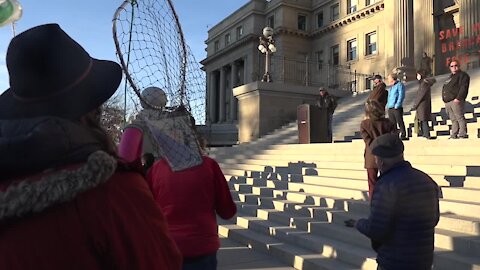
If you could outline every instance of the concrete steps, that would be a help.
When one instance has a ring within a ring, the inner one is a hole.
[[[334,141],[350,141],[353,139],[361,139],[359,132],[360,124],[364,116],[364,104],[370,92],[366,92],[350,97],[344,97],[339,100],[339,104],[333,118],[333,137]],[[466,114],[465,114],[468,124],[468,132],[470,137],[480,138],[480,123],[476,120],[480,114],[480,69],[468,71],[471,78],[469,93],[467,97]],[[449,126],[451,122],[446,115],[443,102],[441,96],[443,83],[447,78],[449,74],[445,74],[436,77],[437,83],[433,85],[431,92],[432,100],[432,113],[434,117],[432,136],[440,138],[449,136]],[[247,145],[266,146],[276,144],[294,144],[298,142],[297,121],[288,124]],[[406,96],[404,102],[404,120],[408,133],[412,135],[415,112],[408,111],[413,105],[415,100],[418,87],[418,83],[414,81],[405,84],[406,88]]]
[[[268,253],[276,257],[298,269],[313,270],[317,269],[324,270],[341,270],[354,269],[349,265],[341,262],[332,258],[327,257],[317,253],[312,253],[307,250],[297,246],[288,244],[278,240],[278,238],[265,235],[235,224],[219,224],[219,234],[222,236],[227,237],[239,242],[247,244],[250,248]]]
[[[273,236],[284,243],[293,244],[314,252],[319,252],[323,256],[329,256],[350,264],[361,269],[377,269],[374,260],[374,253],[370,249],[370,243],[367,238],[352,229],[343,226],[343,221],[349,218],[357,219],[365,215],[365,210],[358,211],[353,208],[349,211],[326,206],[300,204],[293,201],[266,198],[266,200],[259,200],[260,204],[247,207],[239,207],[239,215],[234,222],[241,227],[266,235]],[[436,233],[436,250],[442,250],[436,256],[452,265],[450,256],[443,255],[454,250],[467,260],[455,257],[455,265],[469,266],[468,259],[476,256],[479,246],[478,221],[466,220],[450,214],[446,220],[440,223]],[[463,233],[442,229],[450,223],[456,224],[460,222],[470,225],[472,234]],[[249,242],[248,237],[256,237],[258,236],[245,234],[242,241]],[[439,267],[435,269],[449,269]],[[273,203],[273,209],[269,203]],[[369,207],[364,204],[363,207]]]
[[[269,254],[299,269],[376,269],[375,254],[370,248],[370,241],[355,230],[344,227],[343,221],[350,218],[367,217],[368,212],[366,172],[363,168],[363,142],[355,143],[319,144],[307,146],[299,145],[275,145],[262,151],[249,150],[234,152],[229,157],[228,152],[218,154],[217,160],[221,160],[221,166],[229,183],[233,197],[237,201],[238,215],[232,223],[225,223],[219,226],[219,233],[225,236],[250,246],[255,250]],[[442,187],[442,198],[440,202],[441,218],[436,230],[435,255],[436,269],[474,269],[480,267],[480,262],[476,261],[480,250],[480,175],[477,170],[478,154],[471,148],[477,148],[477,140],[417,141],[413,140],[405,142],[407,155],[415,161],[414,166],[429,172]],[[460,184],[455,187],[455,176]]]
[[[237,216],[232,221],[219,221],[219,234],[250,247],[254,250],[273,256],[298,269],[376,269],[375,252],[371,249],[369,240],[354,229],[345,227],[343,221],[352,218],[356,219],[369,216],[368,188],[366,171],[363,167],[364,144],[359,135],[359,125],[363,115],[363,105],[368,93],[342,100],[334,116],[334,138],[338,142],[323,144],[294,144],[297,139],[296,123],[292,123],[254,142],[227,148],[212,149],[210,153],[219,163],[228,181],[232,196],[236,202],[238,210]],[[438,137],[434,140],[427,140],[413,136],[405,143],[405,157],[415,167],[428,173],[441,188],[440,210],[442,215],[436,228],[434,269],[438,270],[480,270],[480,141],[479,137],[480,123],[477,119],[480,115],[480,69],[473,72],[466,116],[468,120],[469,139],[448,140],[451,121],[447,120],[441,99],[441,84],[437,83],[432,91],[434,117],[432,135]],[[409,108],[413,103],[418,85],[410,82],[407,86],[407,97],[404,108]],[[413,128],[414,114],[407,112],[404,118],[411,134]],[[442,82],[444,75],[437,80]]]

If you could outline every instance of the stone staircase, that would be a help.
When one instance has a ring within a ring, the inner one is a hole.
[[[360,124],[364,117],[364,103],[370,92],[363,92],[354,96],[344,97],[339,100],[339,104],[333,118],[333,138],[335,142],[351,141],[355,139],[361,139],[359,130]],[[432,105],[433,119],[432,123],[433,129],[431,133],[432,136],[442,138],[448,134],[451,123],[446,114],[441,96],[443,83],[449,75],[445,74],[436,77],[437,81],[432,88]],[[471,78],[471,84],[466,106],[466,112],[465,116],[468,123],[469,136],[480,138],[480,123],[477,119],[480,114],[480,105],[479,101],[480,91],[480,69],[469,71]],[[298,143],[298,137],[297,124],[296,121],[284,126],[249,144],[264,143],[270,142],[273,144],[283,144]],[[408,134],[413,138],[417,135],[413,132],[415,113],[407,111],[413,106],[419,84],[415,81],[405,83],[406,87],[406,97],[404,103],[404,119]]]
[[[342,221],[352,218],[356,219],[369,216],[366,171],[363,167],[363,154],[364,144],[355,133],[363,116],[363,102],[367,95],[344,99],[338,109],[338,116],[334,122],[334,129],[349,134],[331,144],[295,144],[296,134],[296,124],[292,124],[254,142],[234,147],[213,149],[210,154],[218,161],[227,179],[238,208],[238,215],[230,221],[219,220],[219,235],[249,246],[253,250],[273,256],[298,269],[376,269],[375,253],[370,247],[370,241],[354,229],[345,227]],[[478,94],[480,90],[480,72],[475,71],[470,92],[469,139],[447,140],[449,122],[445,120],[440,104],[436,98],[433,107],[437,113],[434,130],[438,140],[422,140],[414,137],[405,143],[405,157],[415,167],[428,173],[441,186],[442,196],[440,201],[441,219],[436,229],[434,269],[480,270],[480,140],[478,136]],[[413,127],[413,115],[407,113],[405,120]],[[410,83],[406,97],[415,91]]]

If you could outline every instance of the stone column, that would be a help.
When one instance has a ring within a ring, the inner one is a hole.
[[[433,0],[415,0],[414,3],[414,20],[415,24],[414,35],[414,53],[415,67],[418,68],[421,66],[422,56],[423,58],[423,52],[426,52],[428,56],[435,60],[435,43],[437,36],[437,31],[433,36],[432,31],[434,28],[434,5]],[[435,64],[432,64],[432,69],[434,69]]]
[[[227,119],[231,122],[234,122],[235,118],[236,120],[237,101],[233,94],[233,88],[234,88],[238,85],[237,76],[238,71],[238,67],[236,62],[231,63],[231,83],[232,87],[230,92],[229,90],[230,102],[230,119]]]
[[[472,37],[480,34],[480,27],[477,26],[480,24],[480,2],[477,0],[460,0],[460,18],[461,24],[464,28],[464,37]],[[474,25],[477,24],[476,32],[474,32]]]
[[[253,66],[247,65],[248,61],[247,57],[244,57],[243,60],[243,84],[247,84],[251,82],[251,75],[250,77],[252,70]]]
[[[218,91],[219,89],[219,101],[218,105],[219,113],[219,122],[225,122],[225,100],[226,102],[225,95],[226,90],[225,77],[225,72],[226,72],[224,67],[221,67],[220,72],[220,81],[219,86],[220,84]]]
[[[413,62],[414,54],[414,41],[413,14],[413,0],[397,0],[393,1],[394,5],[394,29],[395,33],[394,36],[395,58],[395,64],[399,67],[404,66],[409,67],[413,67],[414,61]]]
[[[209,73],[209,85],[207,88],[208,94],[208,98],[207,102],[208,106],[209,118],[210,123],[214,123],[217,121],[216,117],[217,103],[218,103],[216,99],[216,93],[218,90],[217,88],[216,90],[217,71],[213,71]]]
[[[434,28],[434,19],[433,15],[434,11],[434,0],[423,0],[424,4],[423,5],[424,12],[426,16],[424,22],[424,31],[425,36],[424,45],[425,50],[430,57],[434,58],[433,56],[435,53],[435,49],[436,35],[432,35],[430,34],[431,32]]]
[[[462,58],[467,63],[462,65],[465,70],[469,62],[479,62],[479,54],[480,46],[476,45],[476,38],[474,37],[480,36],[480,0],[460,0],[459,2],[460,8],[459,12],[460,18],[460,24],[463,28],[463,35],[460,36],[461,39],[465,41],[468,39],[468,42],[462,43],[462,49],[461,54],[468,55],[467,58]],[[462,59],[458,60],[462,61]]]

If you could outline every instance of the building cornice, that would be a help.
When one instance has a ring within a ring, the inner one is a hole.
[[[384,5],[383,1],[378,3],[371,5],[363,9],[348,15],[325,26],[310,33],[310,37],[316,37],[323,34],[336,30],[336,29],[358,21],[366,18],[376,13],[384,10]]]
[[[242,25],[242,22],[246,21],[248,17],[256,15],[265,15],[265,13],[261,11],[255,10],[254,10],[242,17],[237,20],[233,21],[228,25],[224,26],[224,28],[220,30],[217,29],[218,33],[210,35],[210,30],[207,32],[209,33],[207,38],[204,43],[207,44],[217,39],[233,29],[238,26]],[[215,26],[218,28],[220,27]]]
[[[243,46],[243,45],[251,42],[258,41],[258,36],[253,34],[249,34],[239,40],[234,42],[228,46],[221,49],[215,53],[211,56],[206,56],[208,57],[200,61],[201,64],[205,66],[206,65],[219,58],[225,55],[226,54],[231,53],[231,51]]]
[[[278,27],[274,29],[274,34],[280,34],[293,35],[303,37],[307,37],[307,38],[311,36],[311,33],[305,31],[301,31],[301,30],[284,27]]]

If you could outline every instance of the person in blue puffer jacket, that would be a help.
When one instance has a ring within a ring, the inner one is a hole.
[[[405,87],[403,83],[399,81],[396,74],[390,74],[387,78],[387,82],[391,87],[388,93],[387,104],[386,106],[388,111],[388,117],[392,122],[396,126],[400,129],[400,136],[402,140],[407,139],[406,131],[403,119],[403,102],[405,98]]]
[[[439,188],[432,178],[425,173],[412,167],[410,163],[403,158],[404,145],[396,134],[384,134],[375,139],[370,146],[380,172],[380,176],[373,192],[370,215],[368,219],[352,220],[347,221],[346,225],[355,226],[358,231],[371,239],[373,248],[377,253],[378,270],[428,270],[432,269],[434,246],[434,232],[439,219]]]

